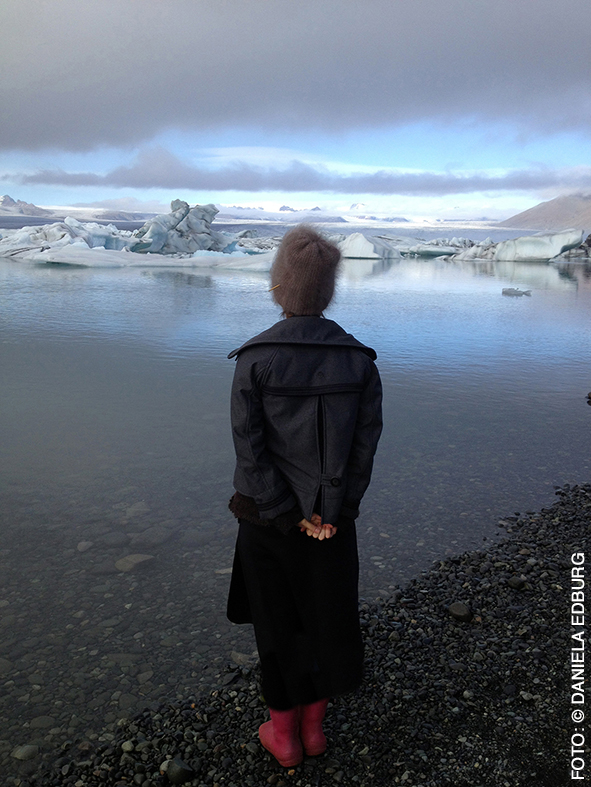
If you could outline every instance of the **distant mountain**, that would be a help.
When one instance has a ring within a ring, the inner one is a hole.
[[[404,217],[380,217],[373,215],[356,215],[355,218],[362,220],[368,220],[381,222],[404,223],[409,223],[409,220]]]
[[[281,212],[296,212],[296,210],[286,205],[284,205],[279,208],[280,213]]]
[[[95,215],[96,218],[102,221],[128,221],[132,222],[145,221],[154,217],[155,213],[144,213],[120,211],[97,211]]]
[[[572,228],[587,231],[591,228],[591,195],[571,195],[556,198],[547,202],[541,203],[502,222],[498,222],[497,226],[544,231],[547,230],[551,231]]]
[[[22,215],[43,217],[50,216],[54,216],[53,212],[39,207],[31,203],[28,203],[21,200],[15,200],[8,195],[0,196],[0,215]]]

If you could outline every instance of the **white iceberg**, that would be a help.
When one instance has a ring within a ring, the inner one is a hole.
[[[571,229],[556,233],[543,233],[530,236],[526,236],[495,243],[488,239],[454,255],[453,260],[462,260],[487,259],[499,261],[513,261],[517,262],[530,261],[548,261],[568,250],[578,247],[582,242],[584,232],[577,230]]]
[[[338,243],[342,257],[346,259],[377,259],[400,258],[400,251],[383,239],[373,236],[368,237],[359,232],[354,232]]]
[[[59,247],[30,249],[19,253],[18,258],[30,262],[56,264],[97,268],[148,267],[169,268],[226,268],[232,270],[259,271],[268,272],[276,253],[270,252],[255,255],[242,252],[233,252],[229,253],[201,250],[190,256],[179,256],[131,252],[126,249],[120,251],[101,248],[89,248],[83,241]]]
[[[159,215],[147,221],[142,228],[134,233],[134,241],[129,245],[130,251],[141,253],[178,254],[192,254],[199,250],[223,251],[229,246],[235,246],[236,239],[211,230],[211,224],[218,212],[213,204],[197,205],[192,208],[183,200],[174,200],[171,204],[171,213]]]
[[[423,257],[433,257],[455,255],[461,250],[470,248],[474,245],[473,241],[462,237],[458,238],[451,238],[453,239],[441,238],[434,239],[427,241],[421,241],[418,243],[404,248],[405,254],[412,254]]]
[[[78,251],[101,249],[105,251],[127,251],[138,254],[181,255],[189,256],[199,251],[232,252],[239,240],[238,236],[225,234],[211,230],[211,223],[218,212],[214,205],[197,205],[192,208],[185,202],[176,199],[171,205],[172,212],[154,217],[145,223],[143,227],[135,232],[120,230],[113,224],[102,225],[95,222],[83,223],[72,217],[66,217],[64,221],[38,226],[28,226],[13,230],[2,230],[0,237],[0,255],[30,259],[41,251],[62,249],[74,245]]]
[[[0,256],[24,256],[27,252],[61,248],[74,244],[79,247],[90,248],[100,247],[105,249],[118,250],[125,248],[129,244],[132,233],[118,230],[114,225],[101,225],[94,223],[82,224],[75,219],[68,217],[62,222],[37,226],[27,226],[14,230],[3,230],[0,239]]]

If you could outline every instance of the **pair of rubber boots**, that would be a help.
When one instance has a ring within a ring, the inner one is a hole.
[[[272,719],[259,727],[259,737],[262,744],[277,760],[283,767],[291,767],[300,763],[303,759],[304,753],[308,756],[317,756],[325,752],[327,745],[326,738],[322,728],[322,724],[326,711],[328,699],[323,699],[311,704],[299,706],[289,710],[282,711],[269,708]]]

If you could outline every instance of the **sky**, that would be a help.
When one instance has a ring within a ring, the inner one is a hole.
[[[90,205],[145,210],[165,208],[172,199],[277,210],[281,205],[341,212],[360,202],[367,211],[410,217],[502,219],[562,194],[591,192],[591,56],[586,38],[591,25],[591,2],[582,0],[225,0],[1,0],[0,17],[3,40],[0,57],[0,192],[39,205]]]

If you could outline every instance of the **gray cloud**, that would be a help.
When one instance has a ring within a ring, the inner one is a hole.
[[[165,150],[159,148],[144,151],[131,166],[120,166],[103,175],[92,173],[72,173],[61,170],[45,170],[15,178],[24,184],[37,184],[71,186],[107,186],[112,187],[181,189],[219,191],[248,191],[319,192],[418,195],[438,195],[468,193],[476,191],[505,191],[557,189],[568,190],[588,190],[591,186],[591,167],[564,169],[539,168],[514,171],[495,177],[484,174],[457,175],[453,173],[394,173],[384,170],[366,174],[342,175],[298,161],[292,161],[289,167],[282,169],[256,167],[242,162],[237,162],[223,169],[213,170],[192,166]]]
[[[452,121],[458,118],[508,120],[529,129],[579,128],[588,132],[591,117],[591,91],[586,33],[591,27],[590,0],[497,0],[493,3],[470,0],[434,0],[346,2],[339,0],[224,0],[203,4],[190,0],[36,0],[33,8],[20,0],[3,0],[0,103],[0,148],[89,150],[101,145],[134,146],[167,129],[215,129],[233,125],[291,132],[312,128],[340,132],[353,128],[397,124],[426,119]]]

